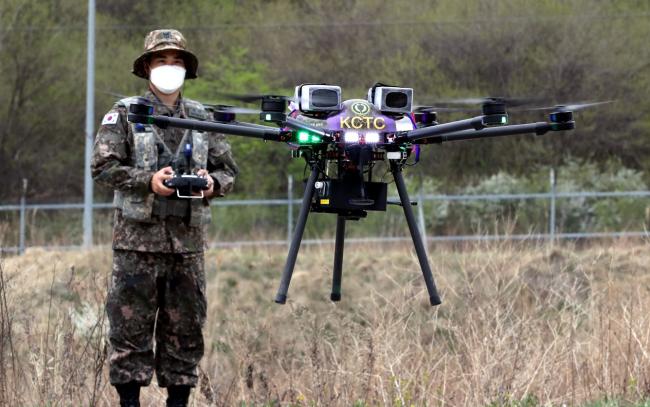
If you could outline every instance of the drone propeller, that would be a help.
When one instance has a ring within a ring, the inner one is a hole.
[[[221,97],[246,103],[250,103],[263,101],[265,99],[269,99],[287,102],[292,102],[297,103],[297,99],[292,96],[253,93],[251,94],[240,94],[219,92],[215,94]],[[332,105],[331,96],[314,92],[310,97],[311,102],[316,105]]]
[[[201,103],[208,110],[212,112],[215,120],[222,121],[231,121],[235,120],[235,115],[242,114],[259,114],[262,110],[241,107],[237,107],[229,105],[209,103]],[[106,90],[102,90],[100,92],[122,99],[127,97],[122,94]],[[151,104],[157,106],[164,106],[164,104],[156,101],[150,101]]]
[[[243,114],[258,114],[262,111],[258,109],[245,108],[241,107],[235,107],[230,105],[214,104],[202,103],[205,107],[216,112],[222,113]]]
[[[534,97],[536,98],[530,97],[473,97],[469,98],[441,99],[436,101],[440,104],[455,105],[481,105],[491,103],[498,103],[505,104],[509,106],[521,106],[543,102],[542,98]]]
[[[536,110],[545,110],[568,111],[576,111],[591,107],[596,106],[612,103],[616,100],[609,100],[605,101],[589,102],[579,103],[575,103],[571,104],[550,106],[534,108],[526,109],[527,110],[535,111]]]
[[[129,96],[119,93],[107,90],[100,90],[99,92],[110,95],[121,100],[122,99],[128,98]],[[164,103],[155,101],[149,101],[150,104],[156,106],[166,106]]]
[[[481,110],[477,108],[446,107],[426,105],[417,105],[413,107],[412,113],[421,113],[444,112],[477,112]]]
[[[105,94],[121,99],[128,97],[124,95],[119,93],[108,90],[97,90],[101,93]]]
[[[230,105],[216,104],[204,104],[206,110],[211,111],[213,116],[214,120],[222,122],[232,122],[236,120],[236,115],[243,114],[259,114],[261,111],[257,109],[245,108],[239,107],[235,107]]]
[[[286,96],[282,95],[262,94],[241,94],[222,92],[216,92],[215,95],[228,99],[240,101],[246,103],[250,103],[262,101],[265,97],[272,96],[275,98],[282,100],[289,101],[293,100],[293,97]]]

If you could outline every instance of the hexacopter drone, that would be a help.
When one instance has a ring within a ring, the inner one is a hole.
[[[201,131],[216,132],[288,143],[293,147],[292,157],[303,157],[310,169],[301,206],[275,302],[284,305],[309,212],[334,213],[337,217],[331,301],[339,301],[341,296],[342,264],[346,221],[363,219],[369,211],[385,211],[387,205],[392,203],[402,206],[432,307],[441,303],[428,261],[423,241],[417,226],[402,174],[407,159],[413,155],[417,162],[421,144],[531,133],[541,135],[551,131],[561,131],[574,129],[573,111],[601,102],[544,108],[551,110],[548,122],[540,122],[509,125],[506,110],[507,98],[486,98],[469,102],[480,103],[482,114],[472,118],[438,124],[434,107],[414,107],[413,102],[413,89],[377,84],[369,89],[367,99],[342,100],[340,86],[305,84],[296,87],[294,97],[263,95],[238,98],[244,101],[261,100],[260,119],[277,127],[235,121],[236,109],[213,107],[213,120],[197,120],[154,115],[152,103],[144,99],[130,105],[128,118],[130,122],[154,125],[163,128],[170,126]],[[399,202],[390,202],[387,198],[387,182],[373,180],[373,167],[376,162],[387,160],[399,195]]]

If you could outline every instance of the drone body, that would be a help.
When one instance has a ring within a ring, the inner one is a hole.
[[[288,114],[305,124],[324,131],[332,136],[332,142],[323,144],[321,138],[304,130],[297,134],[297,143],[293,144],[297,156],[305,154],[320,156],[321,166],[324,170],[319,176],[315,185],[315,194],[310,206],[313,212],[336,213],[350,219],[358,219],[366,216],[366,211],[386,211],[387,184],[383,182],[372,182],[372,169],[376,161],[386,160],[386,147],[394,141],[396,131],[405,131],[414,129],[416,125],[410,115],[387,115],[366,100],[352,99],[341,103],[339,111],[332,112],[329,116],[320,115],[307,115],[297,109]],[[392,152],[401,158],[403,152]]]
[[[391,132],[411,130],[415,128],[415,124],[410,115],[404,115],[400,119],[383,113],[373,105],[367,101],[362,99],[351,99],[342,103],[341,111],[323,119],[314,118],[303,114],[298,110],[293,110],[290,115],[306,123],[318,128],[325,128],[333,132],[348,132],[352,134],[356,132],[360,135],[370,134],[372,136],[381,132]],[[356,139],[352,138],[348,142],[366,142],[365,138]],[[373,138],[366,141],[369,143],[376,143],[380,140]]]
[[[128,118],[131,122],[162,127],[172,126],[190,129],[224,133],[286,143],[291,146],[293,157],[302,157],[310,169],[300,210],[278,292],[275,299],[276,303],[285,303],[288,289],[308,216],[311,211],[336,214],[337,220],[331,301],[341,300],[342,263],[346,220],[358,220],[367,216],[367,211],[385,211],[387,204],[400,205],[403,209],[429,296],[430,305],[437,305],[441,303],[432,275],[423,241],[417,226],[402,174],[408,159],[414,155],[417,163],[420,145],[450,141],[522,134],[544,134],[550,131],[570,130],[575,128],[572,111],[599,103],[554,107],[548,121],[509,125],[506,110],[507,100],[502,98],[486,98],[478,100],[481,105],[482,115],[466,119],[439,124],[433,107],[413,107],[413,89],[377,84],[369,89],[367,100],[359,99],[342,100],[340,86],[307,84],[298,86],[293,97],[266,95],[242,96],[228,95],[243,101],[261,101],[260,119],[278,127],[235,121],[235,113],[241,110],[213,106],[214,121],[185,119],[153,115],[153,109],[146,100],[130,105]],[[399,202],[388,202],[387,197],[387,182],[373,180],[373,166],[380,161],[387,161],[399,195]]]

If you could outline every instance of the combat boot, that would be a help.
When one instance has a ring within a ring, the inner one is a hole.
[[[120,407],[140,407],[139,397],[140,391],[140,384],[132,382],[122,384],[116,384],[115,387],[120,397]]]
[[[166,401],[166,407],[186,407],[188,404],[189,395],[192,387],[185,385],[173,385],[167,387],[168,397]]]

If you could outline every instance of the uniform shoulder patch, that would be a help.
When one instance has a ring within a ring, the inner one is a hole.
[[[199,119],[200,120],[204,120],[208,117],[206,111],[201,108],[189,107],[187,110],[187,115],[191,118]]]
[[[101,123],[101,125],[114,124],[116,124],[119,117],[119,113],[115,111],[111,111],[105,115]]]
[[[183,99],[185,110],[188,117],[201,120],[207,120],[208,116],[204,106],[200,103],[196,101],[189,99]]]

